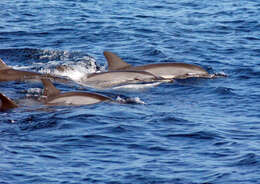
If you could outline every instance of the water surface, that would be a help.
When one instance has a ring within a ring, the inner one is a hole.
[[[0,141],[0,183],[151,183],[172,183],[176,184],[189,183],[232,183],[254,184],[260,181],[260,118],[259,114],[260,104],[260,51],[259,47],[260,43],[260,2],[248,0],[235,1],[227,0],[199,1],[183,0],[179,1],[161,0],[153,2],[147,0],[135,2],[128,0],[124,1],[62,0],[43,1],[39,0],[1,0],[0,7],[4,10],[0,12],[0,57],[9,65],[17,69],[55,73],[54,66],[62,64],[72,65],[75,70],[64,74],[76,80],[83,74],[106,70],[106,62],[102,54],[105,49],[114,52],[133,65],[139,65],[157,62],[183,62],[200,65],[210,73],[224,73],[229,77],[213,79],[189,79],[145,89],[99,91],[75,85],[55,84],[62,91],[85,90],[103,93],[115,98],[132,99],[133,103],[122,104],[114,103],[103,103],[94,105],[77,107],[60,107],[48,108],[25,98],[39,91],[43,86],[39,83],[0,82],[0,91],[18,102],[22,107],[6,112],[1,112]]]

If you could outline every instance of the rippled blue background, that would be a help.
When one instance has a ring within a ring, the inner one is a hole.
[[[75,62],[88,55],[94,58],[99,66],[105,66],[105,60],[102,54],[104,50],[114,51],[131,64],[138,65],[156,62],[184,62],[200,65],[212,73],[225,73],[229,77],[210,80],[198,79],[180,80],[173,84],[165,84],[143,91],[108,91],[116,94],[141,99],[145,104],[124,104],[104,103],[90,106],[59,108],[48,110],[33,110],[28,102],[24,107],[0,114],[1,118],[0,133],[0,183],[109,183],[172,183],[176,184],[191,183],[248,183],[257,184],[260,180],[260,60],[260,1],[244,0],[235,1],[227,0],[195,1],[191,0],[125,1],[114,0],[106,1],[82,0],[0,0],[0,56],[9,65],[38,71],[44,65],[53,61],[61,63],[68,60]],[[13,82],[1,82],[0,87],[1,91],[14,99],[24,98],[24,90],[39,85]],[[59,85],[62,90],[77,90],[72,86]]]

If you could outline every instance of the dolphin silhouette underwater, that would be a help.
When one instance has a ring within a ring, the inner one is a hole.
[[[9,81],[22,81],[39,80],[42,78],[48,78],[57,81],[67,83],[65,82],[69,82],[69,80],[64,78],[55,76],[48,74],[43,74],[35,72],[26,71],[18,70],[12,68],[6,64],[5,63],[1,58],[0,61],[0,82]]]
[[[125,70],[121,71],[119,70],[117,71],[112,71],[96,73],[93,73],[81,79],[80,84],[83,85],[96,88],[102,89],[114,87],[122,85],[131,84],[141,83],[150,82],[171,82],[174,80],[167,80],[161,77],[157,77],[157,76],[151,73],[144,71],[137,71]]]
[[[150,64],[139,66],[131,66],[133,65],[127,63],[120,58],[120,57],[113,53],[108,51],[104,51],[104,55],[108,63],[108,71],[115,71],[119,70],[123,71],[125,70],[140,71],[144,71],[149,72],[159,77],[162,77],[166,79],[183,79],[193,77],[212,78],[216,75],[212,74],[209,74],[206,70],[199,66],[191,64],[183,63],[158,63]]]

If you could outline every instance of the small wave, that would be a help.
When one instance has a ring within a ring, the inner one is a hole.
[[[111,137],[103,135],[88,134],[87,135],[83,135],[82,138],[88,139],[89,141],[89,139],[96,140],[104,139],[108,139]]]
[[[217,87],[215,90],[216,93],[223,95],[235,95],[235,93],[234,93],[232,88],[222,87]]]
[[[121,125],[116,126],[106,127],[106,133],[119,134],[123,133],[127,133],[128,131],[128,130],[125,126]]]
[[[150,151],[160,152],[171,151],[170,149],[163,146],[152,146],[148,148]]]
[[[192,126],[196,123],[192,123],[194,122],[178,117],[173,116],[175,115],[170,115],[165,113],[161,113],[160,115],[159,113],[160,118],[156,118],[156,119],[152,121],[156,121],[158,123],[168,123],[172,124],[174,123],[176,125],[183,125],[185,122],[185,124],[189,124],[189,126]]]
[[[218,135],[208,132],[203,131],[199,131],[199,132],[188,133],[180,134],[170,134],[165,136],[170,137],[182,137],[187,138],[200,139],[211,140],[217,138],[215,137],[219,137]]]
[[[55,50],[41,49],[24,48],[20,48],[18,49],[0,49],[0,54],[3,56],[10,58],[10,60],[13,60],[13,58],[18,58],[18,60],[25,61],[39,61],[43,62],[54,61],[72,61],[70,60],[76,61],[80,60],[87,55],[81,52],[75,51],[70,52],[70,51]],[[86,56],[90,57],[89,55]]]
[[[30,116],[32,117],[26,117],[28,118],[24,119],[24,123],[23,121],[19,126],[20,129],[24,131],[34,131],[39,129],[52,128],[57,126],[57,122],[56,120],[51,118],[47,121],[42,119],[35,116]]]
[[[260,76],[260,72],[258,68],[254,66],[255,67],[251,67],[247,66],[245,67],[241,67],[237,69],[234,70],[234,75],[235,75],[239,76],[237,77],[243,80],[245,79],[258,78]]]
[[[236,163],[232,163],[232,166],[249,166],[256,165],[259,161],[258,162],[259,158],[253,153],[250,153],[246,154],[238,158],[237,157],[238,161]]]

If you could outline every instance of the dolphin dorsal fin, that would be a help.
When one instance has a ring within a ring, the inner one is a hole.
[[[130,67],[131,67],[131,65],[125,62],[119,57],[115,54],[111,52],[105,51],[104,50],[104,55],[108,63],[108,70],[110,71],[124,69]]]
[[[52,83],[49,79],[41,79],[42,82],[44,87],[44,95],[48,97],[47,98],[52,96],[56,96],[56,95],[60,94],[60,90],[57,89]]]
[[[3,111],[14,108],[18,107],[18,105],[13,101],[1,93],[0,94],[0,110]]]
[[[9,66],[5,64],[5,63],[1,58],[0,60],[0,69],[6,69],[11,68]]]

